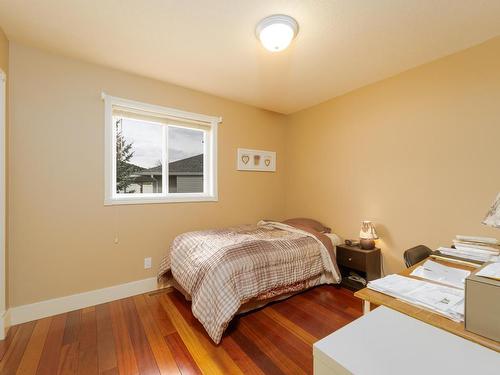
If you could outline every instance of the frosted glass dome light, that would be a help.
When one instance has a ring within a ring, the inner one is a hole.
[[[272,15],[261,20],[256,27],[256,33],[264,48],[272,52],[277,52],[286,49],[297,34],[298,30],[298,23],[292,17],[285,15]]]

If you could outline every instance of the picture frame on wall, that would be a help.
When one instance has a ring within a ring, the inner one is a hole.
[[[237,151],[237,170],[244,171],[253,171],[272,172],[276,172],[276,152],[269,151],[238,148]]]

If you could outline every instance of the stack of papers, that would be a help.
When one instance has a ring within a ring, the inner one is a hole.
[[[500,263],[493,263],[486,266],[477,272],[476,275],[479,276],[490,278],[496,280],[500,280]]]
[[[453,267],[449,267],[435,262],[428,259],[423,265],[416,268],[411,274],[411,275],[448,285],[462,289],[464,289],[465,285],[465,279],[470,275],[470,271],[458,269]]]
[[[391,296],[408,303],[420,306],[453,320],[459,322],[464,320],[464,290],[401,276],[395,274],[376,280],[368,282],[368,288]]]
[[[499,254],[475,248],[455,248],[439,247],[437,250],[442,254],[454,256],[459,258],[471,260],[483,263],[486,262],[491,261],[495,262],[500,260]]]
[[[498,239],[489,237],[468,236],[464,235],[456,235],[456,239],[459,241],[467,242],[471,243],[475,243],[493,245],[500,245],[500,241]]]
[[[497,238],[457,235],[453,242],[454,246],[452,248],[448,247],[441,247],[437,249],[438,253],[434,254],[441,256],[457,260],[467,261],[478,264],[489,262],[496,262],[500,261],[500,242]]]

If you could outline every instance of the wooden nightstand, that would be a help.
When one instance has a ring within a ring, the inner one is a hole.
[[[337,246],[337,253],[336,257],[339,268],[342,275],[342,279],[341,286],[345,287],[352,290],[358,290],[364,288],[364,285],[358,282],[348,279],[350,271],[353,271],[368,281],[380,278],[381,276],[381,253],[379,247],[371,250],[364,250],[359,247],[349,246],[344,244]]]

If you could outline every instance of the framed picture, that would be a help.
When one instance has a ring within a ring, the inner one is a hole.
[[[271,151],[255,150],[248,149],[238,148],[237,153],[237,170],[246,171],[257,171],[272,172],[276,171],[276,153]]]

